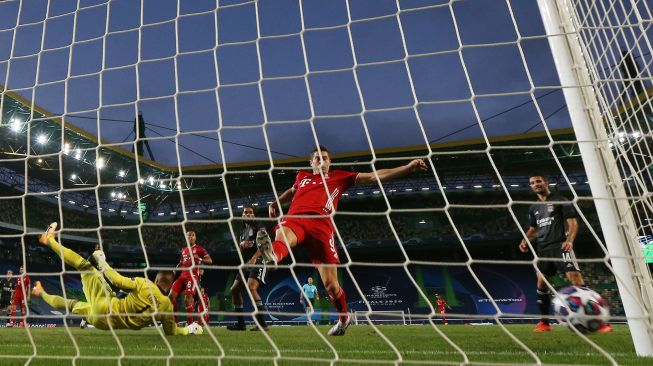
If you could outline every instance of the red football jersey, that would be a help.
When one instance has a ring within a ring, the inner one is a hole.
[[[298,173],[293,187],[296,191],[291,204],[288,214],[309,214],[327,215],[336,210],[339,199],[341,195],[345,190],[354,185],[358,173],[349,172],[340,170],[334,170],[327,173],[323,182],[322,176],[308,171],[303,171]],[[328,192],[325,190],[324,181],[326,181]]]
[[[16,286],[14,294],[14,298],[27,298],[24,295],[30,291],[30,285],[31,285],[29,276],[25,274],[17,277]]]
[[[438,299],[437,301],[436,299],[436,304],[440,311],[444,311],[446,302],[444,300]]]
[[[196,244],[189,249],[188,247],[184,247],[181,252],[181,257],[180,262],[182,268],[190,268],[193,264],[193,257],[197,257],[201,259],[208,255],[207,251],[201,246]],[[192,272],[193,276],[199,276],[199,268],[194,268]],[[189,271],[184,271],[185,274]],[[196,265],[200,263],[194,263]],[[192,250],[192,255],[190,254]]]

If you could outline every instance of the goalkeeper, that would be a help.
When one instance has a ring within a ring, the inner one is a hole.
[[[165,334],[174,335],[203,334],[203,328],[197,322],[182,328],[177,326],[174,320],[172,303],[164,293],[168,291],[172,283],[173,277],[172,271],[159,271],[154,282],[148,279],[139,277],[131,278],[124,277],[108,265],[103,252],[95,250],[93,257],[97,263],[98,268],[71,250],[61,245],[54,239],[54,232],[57,226],[56,222],[50,225],[44,234],[40,235],[39,242],[44,245],[48,246],[63,259],[65,263],[81,272],[83,291],[87,301],[67,300],[60,296],[47,294],[38,280],[32,291],[33,296],[40,297],[53,308],[64,310],[70,313],[84,316],[89,323],[102,330],[117,329],[132,329],[137,330],[154,324],[159,320],[162,324]],[[117,288],[130,293],[124,298],[120,299],[115,296],[108,282]]]

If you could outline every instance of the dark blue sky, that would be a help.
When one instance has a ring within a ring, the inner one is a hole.
[[[0,83],[56,114],[67,113],[66,120],[110,142],[133,141],[132,124],[105,119],[132,120],[137,109],[142,111],[150,129],[147,137],[174,136],[177,125],[182,132],[199,131],[209,139],[182,134],[178,142],[204,156],[180,149],[180,159],[185,166],[223,161],[217,139],[219,126],[227,162],[267,160],[267,152],[236,144],[266,149],[264,128],[274,157],[303,156],[314,146],[313,127],[319,141],[337,153],[422,145],[427,141],[451,141],[482,137],[461,58],[469,74],[481,120],[529,101],[531,86],[518,46],[522,48],[535,91],[540,106],[550,128],[569,127],[568,117],[564,104],[561,92],[549,93],[558,81],[544,33],[535,0],[510,1],[515,23],[505,0],[461,1],[448,6],[446,1],[402,0],[398,17],[397,1],[373,0],[305,0],[291,0],[266,0],[258,2],[258,20],[254,1],[221,1],[216,18],[215,1],[172,1],[150,0],[80,1],[80,10],[76,11],[77,1],[65,0],[43,1],[0,2]],[[489,136],[523,133],[539,122],[536,109],[532,102],[488,121],[484,125]],[[175,145],[166,140],[151,141],[157,161],[176,166]],[[413,99],[401,33],[402,29],[408,53],[407,63],[417,99]],[[413,105],[417,109],[426,137],[422,134]],[[445,138],[448,134],[469,125],[475,126]],[[362,104],[354,76],[355,71],[362,96]],[[98,110],[101,121],[76,116],[95,118]],[[367,125],[371,147],[363,125]]]

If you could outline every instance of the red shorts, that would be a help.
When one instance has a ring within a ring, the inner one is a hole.
[[[21,306],[25,305],[24,304],[24,298],[21,294],[21,296],[14,296],[12,300],[12,305]]]
[[[303,245],[308,249],[312,264],[340,264],[337,249],[334,238],[334,230],[330,218],[285,218],[280,223],[275,230],[279,227],[286,227],[291,229],[297,238],[297,245]]]
[[[199,283],[199,279],[195,276],[191,277],[191,276],[188,272],[184,272],[181,276],[176,279],[172,285],[171,290],[180,295],[182,290],[187,295],[195,296],[196,292],[196,288],[195,283]]]

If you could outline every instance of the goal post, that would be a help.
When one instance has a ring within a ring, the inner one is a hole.
[[[595,65],[584,58],[590,57],[590,52],[583,46],[579,28],[577,8],[571,0],[537,0],[557,71],[566,101],[596,207],[610,261],[617,281],[632,338],[637,354],[641,356],[653,356],[653,291],[651,275],[642,257],[638,241],[638,226],[635,222],[624,186],[624,181],[611,148],[605,125],[612,116],[607,113],[602,116],[599,106],[601,95],[596,92],[598,80],[592,78],[591,68]]]

